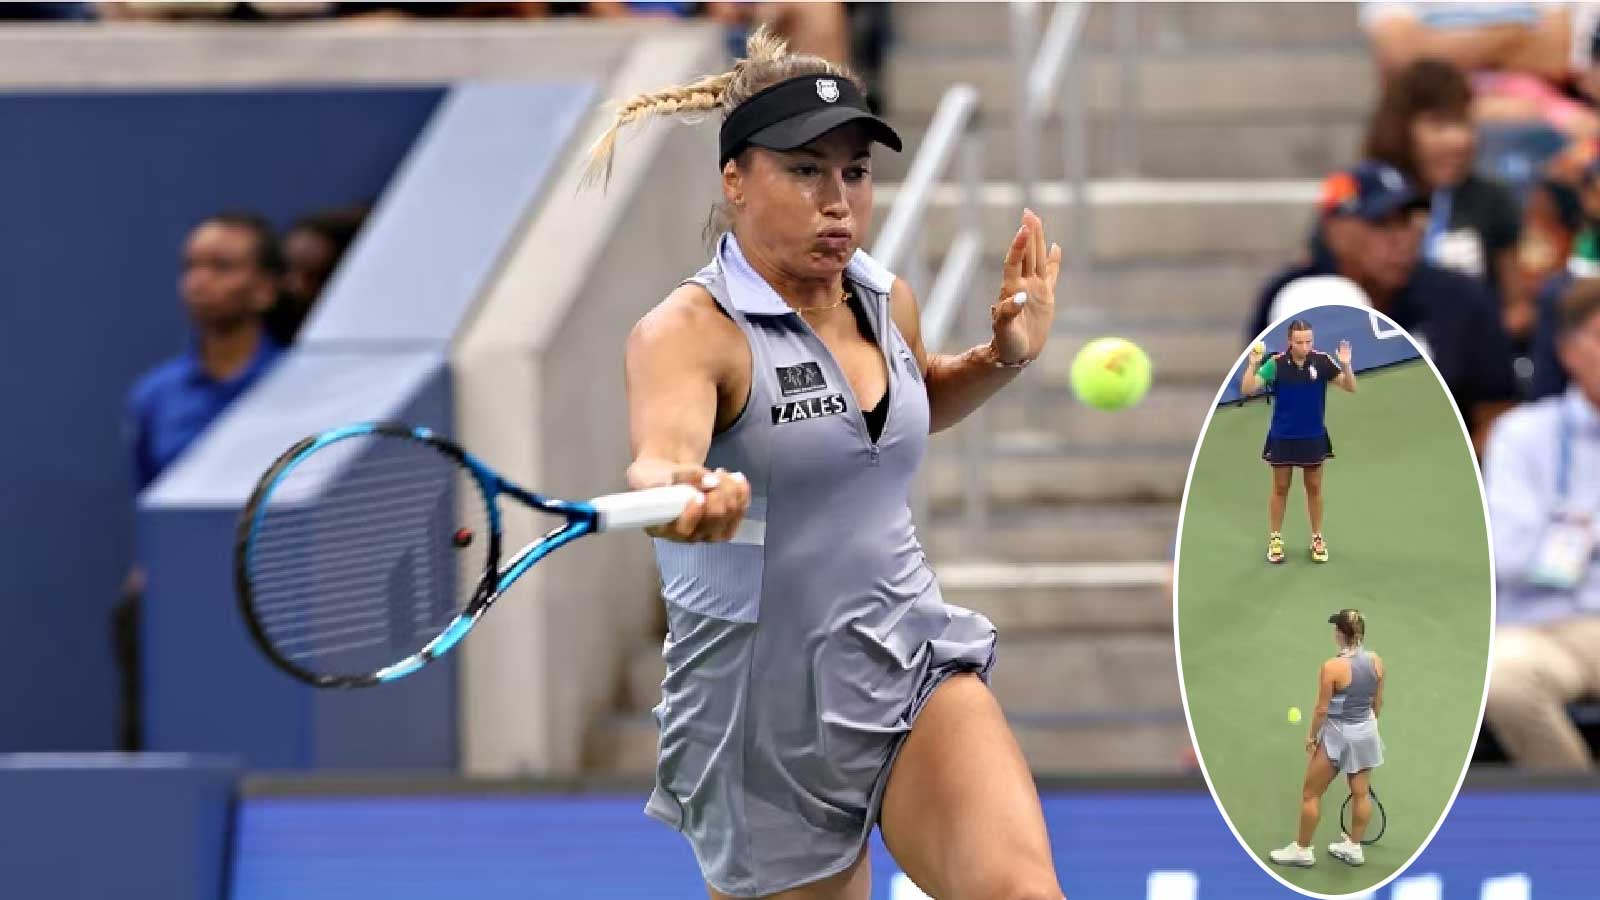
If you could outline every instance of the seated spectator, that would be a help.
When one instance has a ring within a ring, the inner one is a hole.
[[[1361,22],[1370,39],[1381,71],[1388,78],[1421,58],[1439,58],[1470,74],[1485,101],[1479,111],[1487,120],[1534,119],[1545,121],[1567,133],[1594,134],[1595,112],[1571,91],[1588,71],[1592,56],[1591,43],[1597,19],[1591,4],[1554,2],[1369,2],[1362,3]]]
[[[1534,297],[1534,323],[1526,356],[1516,362],[1525,397],[1536,399],[1565,390],[1566,379],[1556,359],[1554,335],[1558,299],[1570,285],[1574,269],[1573,255],[1575,242],[1582,224],[1582,214],[1578,192],[1559,182],[1544,180],[1530,194],[1524,217],[1523,239],[1518,249],[1517,260],[1522,289]]]
[[[1581,208],[1582,224],[1575,239],[1570,264],[1575,274],[1585,277],[1600,274],[1600,159],[1586,166],[1578,182],[1578,194]]]
[[[1578,274],[1570,268],[1566,271],[1560,272],[1550,277],[1541,287],[1536,298],[1538,321],[1529,351],[1531,378],[1527,393],[1529,399],[1538,400],[1564,392],[1568,385],[1568,378],[1560,363],[1555,334],[1559,324],[1561,299],[1571,287]]]
[[[264,319],[273,341],[285,346],[293,342],[300,328],[361,226],[366,213],[363,208],[322,211],[297,221],[285,234],[282,243],[284,269],[278,300]]]
[[[791,52],[814,54],[842,66],[850,66],[852,57],[850,27],[845,4],[836,2],[773,2],[712,2],[704,4],[706,16],[730,26],[729,42],[735,57],[742,55],[746,34],[764,24],[787,41]]]
[[[1600,562],[1594,553],[1600,519],[1600,279],[1583,279],[1562,297],[1557,338],[1561,363],[1573,381],[1565,392],[1510,412],[1494,426],[1484,470],[1498,582],[1498,619],[1485,719],[1513,762],[1530,768],[1585,770],[1594,766],[1588,748],[1568,714],[1566,704],[1600,692]]]
[[[263,375],[279,355],[279,348],[266,333],[261,318],[276,296],[282,264],[273,230],[262,218],[251,214],[223,213],[204,220],[190,233],[183,251],[180,293],[196,333],[187,352],[154,368],[135,383],[126,405],[135,487],[141,492],[201,434],[229,403]],[[143,572],[137,565],[125,576],[121,599],[112,612],[112,636],[121,677],[121,747],[128,752],[142,749],[138,643],[140,598],[143,588]]]
[[[1516,199],[1505,187],[1474,172],[1475,134],[1470,118],[1472,90],[1463,74],[1450,64],[1434,59],[1421,59],[1401,70],[1388,82],[1370,123],[1365,150],[1368,157],[1396,167],[1431,198],[1431,212],[1424,237],[1423,255],[1436,266],[1456,270],[1481,281],[1501,303],[1508,331],[1514,336],[1525,336],[1532,326],[1531,295],[1518,281],[1515,258],[1521,219]]]
[[[1272,324],[1268,317],[1276,296],[1289,283],[1308,276],[1343,275],[1363,290],[1374,308],[1386,314],[1412,335],[1436,365],[1479,446],[1495,416],[1511,405],[1517,398],[1510,346],[1494,301],[1482,282],[1420,259],[1420,248],[1429,215],[1427,196],[1416,191],[1399,170],[1382,162],[1367,161],[1331,176],[1324,182],[1321,209],[1322,252],[1311,263],[1292,267],[1267,282],[1248,327],[1248,341]]]
[[[146,488],[204,429],[233,400],[258,379],[276,359],[281,350],[264,329],[262,317],[275,301],[283,266],[278,244],[269,224],[254,214],[226,213],[207,218],[190,233],[183,252],[180,292],[195,333],[189,349],[142,376],[130,392],[127,409],[137,488]]]

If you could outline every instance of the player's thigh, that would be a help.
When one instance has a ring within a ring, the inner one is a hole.
[[[1337,770],[1320,742],[1308,760],[1303,786],[1303,798],[1320,798],[1326,791],[1337,775]]]
[[[952,677],[937,688],[919,716],[890,773],[880,820],[885,844],[907,875],[928,894],[943,900],[1010,900],[1061,897],[1043,816],[1032,774],[995,698],[981,679],[968,674]]]
[[[1279,493],[1287,493],[1292,484],[1294,468],[1290,466],[1275,465],[1270,467],[1272,475],[1274,489]]]
[[[870,853],[863,847],[859,857],[850,867],[836,874],[802,886],[767,896],[762,900],[869,900],[871,893]],[[707,889],[711,900],[734,900],[730,896],[722,893],[708,885]]]
[[[1305,489],[1309,492],[1317,492],[1321,490],[1323,469],[1321,465],[1315,466],[1308,466],[1303,469],[1302,478]]]

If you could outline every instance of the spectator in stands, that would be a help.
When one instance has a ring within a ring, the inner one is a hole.
[[[1503,305],[1507,329],[1514,335],[1526,335],[1532,324],[1531,297],[1517,281],[1515,257],[1520,228],[1520,214],[1516,200],[1506,188],[1474,172],[1475,135],[1470,116],[1472,90],[1466,78],[1454,66],[1436,59],[1420,59],[1400,71],[1388,82],[1371,121],[1364,148],[1368,157],[1394,166],[1431,198],[1431,209],[1422,249],[1426,260],[1480,280]]]
[[[1573,381],[1567,392],[1509,412],[1494,428],[1486,457],[1485,478],[1498,581],[1498,621],[1486,718],[1511,760],[1523,766],[1554,769],[1590,769],[1594,763],[1565,706],[1584,697],[1600,697],[1600,561],[1594,551],[1600,532],[1600,278],[1579,280],[1562,298],[1558,337],[1560,360]]]
[[[249,213],[222,213],[204,220],[190,233],[183,250],[180,293],[196,333],[188,351],[156,367],[136,381],[127,402],[127,426],[131,445],[135,487],[142,491],[239,395],[260,377],[276,359],[280,349],[263,328],[262,317],[275,298],[282,267],[277,241],[268,222]],[[138,750],[142,743],[139,703],[138,621],[143,572],[136,566],[124,580],[122,599],[112,613],[113,641],[122,677],[121,743],[125,750]]]
[[[183,251],[180,292],[195,333],[190,349],[143,375],[131,390],[127,408],[137,488],[145,489],[204,429],[224,408],[260,377],[276,359],[281,349],[265,331],[262,318],[275,301],[283,266],[278,242],[268,222],[250,213],[222,213],[204,220],[190,233]]]
[[[317,300],[364,221],[366,209],[353,208],[324,211],[308,216],[296,222],[283,237],[282,248],[284,270],[278,299],[264,320],[269,334],[281,347],[292,343],[308,313]]]
[[[1312,263],[1292,267],[1270,280],[1262,292],[1246,338],[1251,341],[1271,324],[1268,318],[1275,297],[1289,283],[1308,276],[1341,275],[1355,282],[1376,307],[1408,330],[1437,366],[1479,446],[1492,420],[1517,399],[1510,346],[1493,298],[1480,281],[1421,259],[1419,251],[1429,217],[1427,196],[1418,192],[1397,168],[1381,162],[1367,161],[1332,175],[1324,182],[1320,208],[1324,250]]]
[[[1577,187],[1582,213],[1582,223],[1573,245],[1571,256],[1574,274],[1586,277],[1600,273],[1600,159],[1588,165],[1580,177]]]
[[[1550,2],[1364,2],[1361,17],[1383,74],[1390,78],[1421,58],[1439,58],[1470,74],[1480,99],[1476,112],[1478,122],[1543,122],[1570,139],[1585,140],[1600,132],[1600,121],[1591,105],[1578,92],[1590,68],[1597,13],[1593,4]]]
[[[1578,186],[1578,197],[1581,208],[1581,223],[1574,238],[1565,270],[1552,275],[1540,287],[1535,299],[1537,321],[1529,354],[1532,372],[1529,398],[1535,400],[1562,393],[1568,386],[1567,375],[1559,360],[1556,337],[1560,313],[1560,301],[1576,278],[1600,277],[1600,160],[1585,168]]]

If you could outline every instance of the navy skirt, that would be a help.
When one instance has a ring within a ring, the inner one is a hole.
[[[1326,459],[1335,457],[1330,436],[1325,433],[1319,438],[1275,438],[1270,435],[1266,439],[1261,458],[1273,466],[1283,466],[1306,467],[1321,465]]]

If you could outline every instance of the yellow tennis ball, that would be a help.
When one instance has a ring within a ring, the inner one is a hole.
[[[1296,723],[1301,721],[1302,716],[1300,708],[1291,706],[1288,711],[1288,721],[1291,723]]]
[[[1254,352],[1263,356],[1266,352],[1266,345],[1262,342],[1256,342],[1253,346]]]
[[[1151,361],[1142,348],[1128,340],[1114,337],[1104,337],[1089,342],[1078,352],[1072,364],[1070,375],[1072,389],[1081,402],[1098,409],[1113,410],[1129,407],[1140,401],[1150,386],[1152,375]]]

